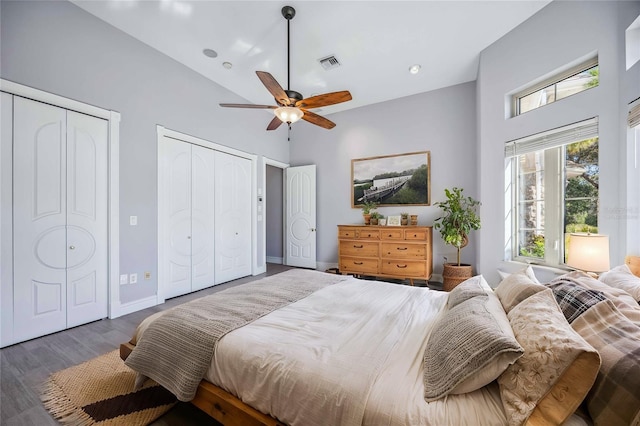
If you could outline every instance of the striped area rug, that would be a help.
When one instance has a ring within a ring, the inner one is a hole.
[[[99,425],[103,426],[110,425],[147,425],[171,409],[176,403],[175,396],[153,381],[147,380],[142,389],[134,392],[135,373],[125,365],[118,355],[120,351],[116,350],[76,366],[52,374],[43,386],[42,399],[44,406],[61,424],[78,426]]]

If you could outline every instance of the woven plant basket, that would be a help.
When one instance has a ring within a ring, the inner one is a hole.
[[[443,273],[443,290],[450,291],[462,282],[472,277],[472,266],[467,264],[461,264],[459,267],[457,264],[449,263],[445,263]]]

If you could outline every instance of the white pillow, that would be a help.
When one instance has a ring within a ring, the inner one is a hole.
[[[530,279],[535,283],[540,284],[540,282],[536,277],[532,268],[530,264],[526,268],[515,272],[516,273],[523,273]],[[508,272],[507,272],[499,270],[497,271],[501,278],[503,280],[509,276],[513,274]]]
[[[622,264],[600,275],[598,280],[608,285],[625,291],[631,295],[636,301],[640,303],[640,277],[634,276],[627,264]]]

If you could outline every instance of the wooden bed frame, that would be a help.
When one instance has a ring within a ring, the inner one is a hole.
[[[204,380],[199,385],[195,396],[191,403],[219,422],[226,426],[287,426],[272,417],[265,414],[244,403],[239,399],[220,388]],[[135,346],[131,342],[120,344],[120,357],[125,361]]]
[[[227,392],[221,388],[203,380],[199,385],[196,395],[191,403],[225,426],[287,426],[273,418],[263,413],[246,404],[236,397]],[[625,261],[633,274],[640,277],[640,256],[626,256]],[[120,345],[120,357],[125,361],[135,346],[133,343],[128,342]]]

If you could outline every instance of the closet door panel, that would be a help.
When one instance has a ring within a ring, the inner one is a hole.
[[[14,259],[14,336],[16,341],[23,340],[64,329],[66,325],[66,181],[66,110],[15,96],[14,105],[13,177]]]
[[[107,191],[108,121],[70,111],[67,114],[67,289],[67,326],[71,327],[106,317],[108,301],[107,216]]]
[[[220,152],[216,152],[215,177],[215,206],[216,276],[216,283],[225,282],[251,274],[251,160],[249,160]]]
[[[214,251],[215,244],[214,213],[214,175],[215,158],[214,151],[197,145],[192,145],[192,241],[192,291],[200,290],[215,284]]]
[[[165,298],[173,297],[191,292],[191,239],[192,235],[191,222],[191,144],[164,137],[161,142],[161,175],[160,189],[161,197],[160,214],[163,218],[163,227],[159,243],[161,252],[160,266],[163,270],[163,292]]]

